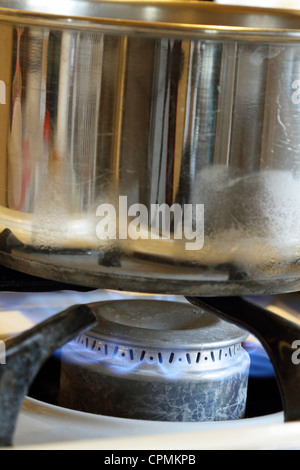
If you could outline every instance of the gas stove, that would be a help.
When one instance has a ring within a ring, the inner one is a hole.
[[[68,404],[66,398],[63,405],[58,403],[58,390],[61,371],[62,353],[65,347],[59,348],[48,358],[33,381],[26,394],[16,422],[12,444],[4,447],[11,449],[75,449],[128,450],[182,450],[186,451],[206,449],[293,449],[299,446],[300,422],[284,422],[284,412],[273,367],[263,345],[250,333],[243,331],[242,344],[250,359],[250,367],[248,379],[246,407],[244,415],[237,419],[225,419],[218,421],[208,419],[186,420],[150,419],[109,415],[105,410],[101,413],[76,409],[73,403]],[[59,313],[75,305],[103,305],[113,309],[119,303],[137,302],[150,307],[158,302],[162,305],[167,303],[172,312],[172,305],[190,309],[191,303],[181,296],[142,294],[109,290],[78,291],[66,285],[66,289],[53,290],[56,286],[47,281],[39,280],[34,291],[34,283],[29,290],[27,281],[32,279],[2,268],[2,278],[6,280],[6,290],[0,295],[0,324],[1,338],[19,337],[23,333],[32,331],[33,327],[50,319]],[[271,312],[285,311],[287,315],[298,311],[299,305],[299,294],[256,297],[248,300]],[[163,327],[159,318],[156,330],[152,330],[157,339],[162,330],[167,337],[172,329],[192,335],[196,325],[180,325],[180,316],[171,317],[167,320],[172,323]],[[81,342],[77,338],[96,335],[92,327],[66,344],[72,348]],[[133,331],[129,320],[118,322],[115,316],[114,330],[121,323]],[[12,286],[16,286],[17,278],[22,278],[18,284],[19,292],[11,291],[10,282],[11,277],[15,279]],[[84,340],[84,349],[79,353],[86,359],[91,353]],[[79,380],[73,390],[78,391]],[[103,362],[97,361],[103,368]],[[212,339],[207,338],[206,344]],[[111,327],[108,321],[107,328]]]

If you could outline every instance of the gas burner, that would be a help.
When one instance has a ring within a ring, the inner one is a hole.
[[[59,405],[82,411],[126,418],[166,421],[217,421],[244,418],[246,403],[248,376],[250,360],[248,355],[240,343],[249,335],[245,331],[206,312],[187,303],[137,299],[104,302],[91,307],[95,311],[98,322],[97,326],[86,333],[81,335],[62,349],[61,379]]]
[[[210,422],[204,421],[156,421],[148,419],[133,419],[116,417],[78,411],[58,405],[57,396],[52,402],[43,393],[48,387],[50,376],[51,364],[56,363],[54,374],[57,381],[54,385],[59,388],[61,348],[43,364],[36,362],[36,369],[41,366],[41,370],[27,394],[19,414],[15,430],[11,426],[13,448],[65,448],[124,449],[151,448],[162,449],[170,446],[174,449],[217,449],[298,448],[300,431],[299,423],[283,423],[286,411],[282,406],[274,372],[266,352],[259,341],[250,335],[242,344],[249,354],[251,362],[248,383],[246,411],[244,418]],[[7,292],[2,293],[0,307],[2,319],[7,327],[6,319],[18,314],[17,332],[9,331],[16,338],[18,351],[22,353],[21,345],[24,338],[20,327],[23,314],[25,319],[23,326],[27,331],[27,338],[34,338],[35,323],[41,333],[46,325],[54,325],[56,313],[75,304],[69,325],[73,324],[72,315],[81,311],[81,304],[88,304],[88,308],[94,312],[97,319],[102,319],[104,328],[106,319],[101,317],[102,306],[118,304],[119,302],[135,300],[175,304],[179,303],[178,309],[192,306],[183,297],[143,295],[123,292],[98,290],[91,292],[81,292],[15,293]],[[299,295],[260,297],[250,299],[261,307],[256,312],[260,314],[269,312],[276,316],[280,311],[290,318],[295,317],[298,310]],[[98,328],[89,326],[89,330],[72,336],[77,339],[81,336],[81,340],[97,335]],[[179,323],[178,329],[186,338],[197,325],[184,329],[183,323]],[[205,306],[202,310],[209,311],[217,299],[202,299]],[[106,323],[115,322],[116,330],[121,328],[107,311]],[[90,341],[83,343],[84,348],[83,355],[90,354]],[[223,299],[225,314],[231,300],[236,304],[237,299]],[[152,336],[162,334],[161,324],[157,323],[160,328],[151,330]],[[159,367],[160,362],[156,360],[146,366]],[[127,348],[129,360],[132,343],[128,341]],[[239,306],[249,307],[248,303],[240,299]],[[179,322],[186,321],[185,317],[179,315]],[[63,333],[65,340],[59,340],[66,344],[66,329]],[[101,341],[108,340],[106,336],[102,334]],[[41,384],[44,389],[41,394],[38,389]],[[127,321],[125,328],[133,328]],[[182,367],[184,361],[178,361],[178,365]],[[150,349],[143,348],[150,356]],[[216,322],[219,315],[213,314]],[[250,315],[254,307],[250,305]],[[136,346],[142,346],[138,340]],[[100,352],[93,351],[97,356]],[[35,356],[39,362],[40,357]]]

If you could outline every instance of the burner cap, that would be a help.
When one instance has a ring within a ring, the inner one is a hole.
[[[98,318],[98,326],[93,329],[93,334],[102,338],[106,337],[111,341],[115,339],[126,343],[144,345],[154,345],[158,347],[166,347],[168,342],[172,347],[205,349],[213,347],[225,347],[244,341],[248,333],[231,323],[225,321],[216,316],[186,302],[175,302],[144,299],[129,299],[104,302],[100,304],[93,304]]]

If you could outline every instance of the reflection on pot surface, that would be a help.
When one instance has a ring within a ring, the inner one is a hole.
[[[92,28],[60,27],[18,24],[8,19],[0,31],[1,124],[0,165],[0,221],[2,230],[9,229],[9,235],[2,236],[1,262],[26,270],[26,260],[35,261],[38,275],[45,258],[49,275],[55,277],[54,263],[82,273],[79,282],[83,284],[109,287],[110,277],[124,277],[119,286],[127,288],[134,278],[136,290],[145,290],[145,285],[138,286],[140,278],[152,277],[154,284],[148,289],[160,291],[159,280],[173,280],[183,293],[239,293],[263,293],[280,290],[295,290],[299,288],[300,220],[300,142],[299,137],[300,109],[297,98],[297,82],[300,78],[300,50],[298,41],[282,42],[279,35],[263,40],[240,40],[237,31],[234,39],[213,37],[208,33],[189,38],[178,32],[136,34],[127,27],[126,34],[112,26],[109,32],[100,23]],[[223,7],[209,4],[210,9]]]

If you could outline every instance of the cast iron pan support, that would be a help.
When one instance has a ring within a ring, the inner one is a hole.
[[[216,314],[224,319],[232,322],[252,333],[263,345],[273,365],[275,372],[281,396],[284,413],[285,422],[300,420],[300,364],[298,360],[299,355],[293,345],[294,341],[299,341],[300,346],[300,316],[295,315],[282,311],[275,313],[262,308],[249,301],[236,297],[186,297],[190,302],[196,306]]]
[[[93,326],[97,323],[96,318],[91,308],[85,305],[76,305],[63,311],[14,338],[7,341],[1,351],[0,378],[0,447],[8,446],[12,445],[14,432],[18,415],[23,403],[24,398],[34,378],[47,358],[60,347],[75,337],[82,331]]]

